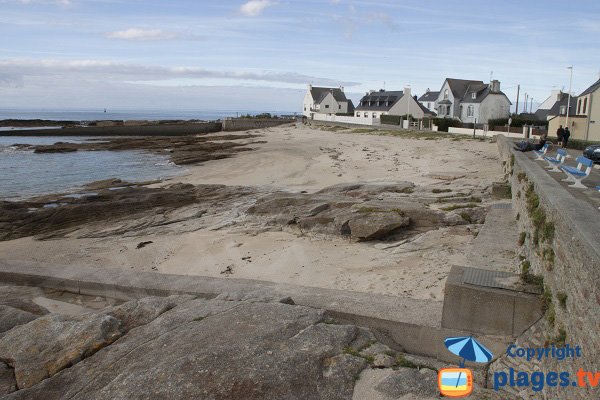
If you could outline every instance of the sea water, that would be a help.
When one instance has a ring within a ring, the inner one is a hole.
[[[166,178],[181,174],[186,171],[170,162],[168,156],[159,155],[143,151],[132,150],[122,151],[81,151],[66,153],[35,153],[31,150],[18,149],[14,144],[48,145],[58,142],[69,142],[74,143],[86,141],[94,138],[68,137],[0,137],[0,200],[16,200],[38,195],[70,191],[80,188],[87,183],[110,178],[118,178],[126,181],[135,182]]]

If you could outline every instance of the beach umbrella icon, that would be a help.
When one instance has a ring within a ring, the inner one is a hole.
[[[482,363],[487,363],[493,358],[493,354],[475,339],[470,336],[465,337],[451,337],[444,340],[445,345],[450,352],[457,355],[463,359],[460,362],[460,368],[464,368],[465,360]],[[461,373],[459,373],[456,384],[458,387],[461,377]]]
[[[450,352],[462,358],[460,365],[462,369],[464,366],[465,360],[481,363],[487,363],[493,358],[493,354],[484,346],[471,336],[465,337],[451,337],[444,340],[445,345]]]

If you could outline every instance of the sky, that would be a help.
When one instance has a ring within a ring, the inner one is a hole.
[[[598,80],[600,71],[600,0],[544,1],[415,0],[219,0],[0,0],[0,108],[81,109],[105,108],[118,109],[171,109],[300,111],[306,85],[343,87],[355,104],[366,91],[373,89],[401,90],[408,86],[414,94],[421,95],[426,89],[439,90],[446,77],[489,81],[491,77],[500,81],[502,89],[515,104],[517,85],[521,85],[520,112],[526,92],[535,105],[547,98],[553,89],[569,89],[570,70],[566,67],[573,66],[572,93],[577,94]]]

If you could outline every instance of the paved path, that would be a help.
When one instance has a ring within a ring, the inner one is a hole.
[[[516,220],[510,201],[495,203],[492,207],[486,217],[486,221],[475,239],[471,250],[468,256],[468,266],[476,268],[511,272],[517,273],[518,262],[516,252],[518,244],[518,236]]]

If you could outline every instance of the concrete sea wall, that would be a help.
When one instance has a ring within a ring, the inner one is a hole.
[[[222,131],[240,131],[265,128],[278,126],[284,124],[295,123],[295,120],[287,119],[270,119],[248,118],[239,118],[233,119],[227,119],[223,121],[222,125]]]
[[[121,126],[101,126],[79,127],[72,127],[60,129],[34,129],[7,131],[0,132],[0,136],[179,136],[217,132],[222,131],[222,126],[221,122],[203,122],[201,123],[194,123],[155,125]]]
[[[568,343],[571,347],[581,346],[581,358],[560,360],[550,357],[534,363],[525,359],[505,356],[492,364],[489,373],[490,385],[494,372],[507,371],[512,367],[516,371],[562,372],[569,372],[571,381],[577,380],[577,372],[581,368],[586,371],[600,371],[600,213],[591,204],[575,197],[544,170],[545,163],[531,159],[524,153],[512,151],[513,142],[503,136],[498,136],[497,141],[507,180],[511,184],[513,205],[520,235],[517,245],[522,260],[520,272],[530,280],[540,282],[543,277],[545,316],[517,339],[517,345],[525,347],[563,346]],[[514,388],[510,390],[516,392],[522,389],[536,398],[559,399],[597,399],[600,387],[553,387],[545,384],[541,397],[530,389]]]

